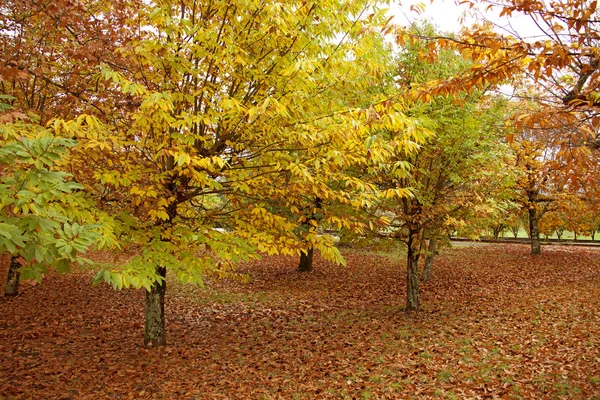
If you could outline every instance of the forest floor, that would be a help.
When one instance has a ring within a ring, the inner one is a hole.
[[[397,257],[351,250],[344,251],[349,267],[335,266],[317,257],[313,273],[297,273],[295,258],[271,257],[243,266],[250,282],[212,281],[208,290],[170,283],[167,294],[168,347],[148,349],[142,346],[144,293],[139,290],[115,292],[106,285],[91,287],[91,273],[75,273],[64,276],[49,275],[41,285],[25,285],[17,298],[0,298],[0,399],[472,399],[600,399],[600,248],[544,247],[542,256],[530,256],[525,245],[494,244],[444,250],[435,264],[432,280],[422,286],[422,312],[404,313],[405,264]]]

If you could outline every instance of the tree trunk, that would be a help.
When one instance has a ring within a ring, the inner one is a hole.
[[[596,231],[594,230],[591,231],[591,236],[592,242],[595,241],[595,237]]]
[[[417,311],[420,305],[419,286],[419,266],[418,268],[419,255],[417,243],[418,241],[418,231],[409,230],[407,261],[407,292],[406,311]]]
[[[7,280],[5,285],[4,296],[14,296],[18,295],[19,283],[20,277],[20,273],[19,269],[21,265],[17,260],[17,256],[12,256],[8,271]]]
[[[311,246],[306,250],[306,254],[304,251],[301,251],[300,260],[298,268],[299,273],[300,272],[311,272],[313,269],[313,256],[314,250]]]
[[[505,225],[501,224],[492,227],[493,236],[495,240],[498,240],[500,236],[503,232],[505,228]]]
[[[157,281],[153,283],[150,291],[146,291],[145,325],[144,342],[145,346],[159,346],[166,345],[165,321],[164,312],[164,302],[166,290],[166,267],[156,267],[156,271],[159,276],[163,278],[162,281]]]
[[[530,228],[531,250],[531,254],[533,255],[537,254],[541,254],[541,250],[539,230],[539,220],[535,206],[529,208],[529,222]]]
[[[430,239],[428,249],[428,253],[426,257],[424,266],[421,277],[421,281],[429,281],[431,274],[433,265],[434,257],[438,254],[437,247],[437,238],[434,237]]]

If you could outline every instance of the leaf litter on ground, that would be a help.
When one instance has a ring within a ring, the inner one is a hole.
[[[42,285],[24,286],[18,298],[0,298],[0,398],[5,399],[344,399],[600,399],[600,248],[548,247],[541,256],[531,256],[524,245],[489,245],[446,250],[437,258],[432,280],[422,285],[422,310],[418,313],[403,313],[406,268],[398,258],[354,250],[345,251],[348,267],[336,266],[316,256],[313,273],[296,272],[297,259],[286,257],[268,257],[242,266],[239,270],[249,276],[248,284],[233,280],[209,280],[207,290],[169,282],[166,307],[168,346],[151,350],[142,346],[144,294],[139,290],[117,292],[106,286],[91,287],[91,272],[47,276]]]

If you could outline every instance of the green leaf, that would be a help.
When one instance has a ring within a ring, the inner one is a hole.
[[[62,274],[70,272],[70,262],[68,259],[62,258],[54,262],[54,267],[59,274]]]

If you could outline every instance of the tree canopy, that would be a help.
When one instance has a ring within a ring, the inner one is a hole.
[[[314,249],[333,263],[345,263],[331,236],[323,234],[324,228],[391,236],[407,243],[407,310],[419,309],[419,258],[437,253],[437,241],[473,220],[476,227],[520,203],[537,227],[539,203],[552,194],[568,191],[586,205],[598,184],[597,161],[598,94],[596,4],[571,2],[494,2],[504,16],[519,12],[530,14],[547,37],[534,42],[495,32],[488,23],[454,34],[440,34],[428,23],[405,28],[392,25],[385,2],[372,0],[282,3],[274,0],[157,1],[93,0],[78,2],[60,1],[9,1],[0,6],[0,124],[0,172],[0,250],[7,251],[23,276],[40,279],[50,264],[63,273],[93,245],[133,253],[126,263],[102,267],[94,277],[119,289],[133,287],[146,290],[145,344],[165,345],[164,308],[167,273],[181,282],[203,285],[206,275],[233,276],[236,264],[267,255],[301,256],[300,269],[306,269]],[[497,87],[511,84],[522,103],[497,95]],[[578,231],[592,230],[590,223],[569,218]],[[551,154],[552,164],[544,164],[541,154]],[[516,182],[521,193],[508,188]],[[531,81],[544,88],[533,91]]]

